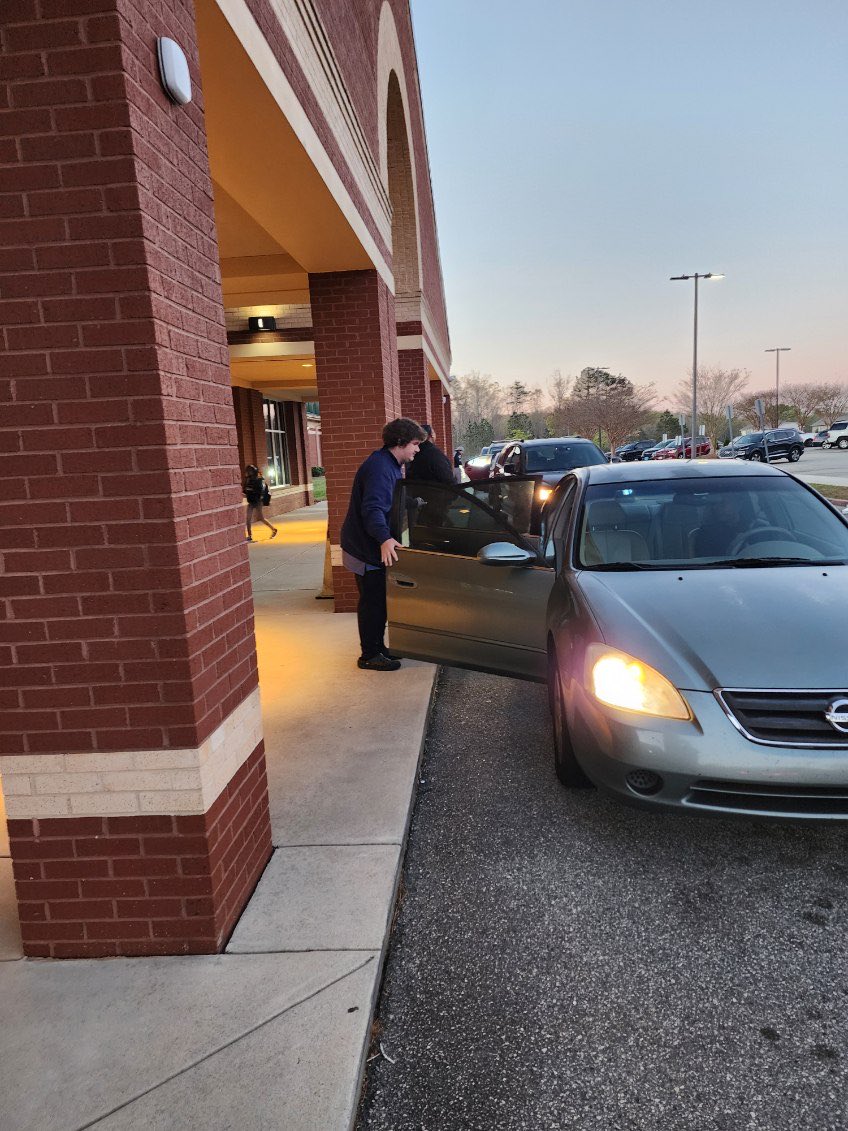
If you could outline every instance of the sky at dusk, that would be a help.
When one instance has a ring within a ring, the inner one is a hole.
[[[773,346],[792,347],[781,359],[781,381],[848,378],[848,6],[844,0],[698,0],[523,0],[412,0],[455,375],[478,369],[506,384],[517,379],[545,387],[554,368],[573,375],[586,365],[606,366],[667,395],[692,366],[693,283],[669,282],[669,275],[724,271],[726,279],[700,284],[699,365],[749,368],[753,386],[767,386],[774,378]]]

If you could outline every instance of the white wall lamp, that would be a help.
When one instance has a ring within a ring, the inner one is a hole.
[[[184,52],[174,40],[160,36],[157,40],[157,56],[161,83],[170,100],[178,105],[187,105],[193,97],[188,63]]]

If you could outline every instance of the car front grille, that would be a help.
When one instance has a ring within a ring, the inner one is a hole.
[[[699,779],[693,783],[684,799],[685,805],[708,810],[756,814],[783,815],[794,817],[824,817],[848,819],[848,787],[827,787],[728,781],[713,779]]]
[[[727,690],[716,691],[716,695],[726,712],[744,734],[755,741],[783,746],[810,746],[848,749],[848,735],[832,726],[825,716],[835,700],[848,700],[848,690],[824,691],[799,691],[789,690],[773,691]]]

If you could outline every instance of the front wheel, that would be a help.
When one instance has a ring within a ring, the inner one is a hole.
[[[843,437],[838,440],[836,445],[839,449],[844,450],[848,447],[848,438]]]
[[[802,448],[798,447],[794,447],[789,451],[789,455],[788,457],[790,462],[797,462],[800,458],[802,454]]]
[[[832,445],[828,442],[823,442],[821,446],[822,446],[823,449],[829,449]]]
[[[549,700],[552,712],[554,743],[554,766],[556,775],[561,784],[568,788],[582,788],[591,787],[592,783],[582,770],[576,758],[569,733],[560,676],[556,668],[556,661],[553,656],[549,665]]]
[[[755,451],[751,453],[750,459],[755,462],[762,462],[764,457],[762,453],[758,451]]]

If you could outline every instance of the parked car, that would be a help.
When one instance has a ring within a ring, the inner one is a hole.
[[[686,437],[684,443],[676,440],[660,449],[652,458],[656,459],[691,458],[692,448],[691,437]],[[712,448],[709,439],[705,437],[698,437],[695,447],[697,457],[705,457],[711,454]]]
[[[580,437],[567,436],[555,438],[512,442],[501,451],[496,458],[492,470],[492,476],[522,476],[534,478],[538,482],[537,497],[542,503],[549,497],[553,489],[566,473],[578,467],[605,464],[609,462],[608,458],[593,441]]]
[[[835,447],[843,450],[848,448],[848,420],[841,420],[835,422],[829,426],[822,447],[826,448]]]
[[[508,441],[495,441],[482,450],[480,454],[466,461],[464,469],[470,480],[477,481],[489,478],[494,460],[499,452],[503,449]]]
[[[642,460],[652,460],[656,458],[657,453],[671,446],[676,445],[677,441],[674,439],[669,439],[664,441],[661,441],[651,448],[646,450],[642,455]]]
[[[615,455],[619,457],[623,462],[627,462],[639,460],[643,457],[643,453],[656,446],[656,441],[652,440],[635,440],[625,444],[615,450]]]
[[[796,463],[805,450],[799,432],[795,429],[776,429],[764,432],[755,432],[736,437],[731,444],[721,448],[718,453],[720,458],[738,458],[752,460],[756,462],[771,461],[777,459],[785,459]]]
[[[816,434],[812,432],[809,432],[799,429],[799,434],[803,443],[806,448],[812,446]]]
[[[821,648],[822,639],[848,639],[848,520],[809,486],[776,468],[732,460],[651,462],[583,467],[566,475],[545,508],[539,528],[532,528],[535,480],[514,476],[460,486],[398,482],[394,518],[399,539],[398,562],[387,570],[391,654],[547,683],[553,720],[554,763],[559,780],[568,787],[589,783],[649,808],[776,818],[848,820],[848,674],[840,648]],[[433,504],[437,521],[421,521]]]
[[[827,438],[827,429],[817,431],[814,435],[810,446],[817,447],[824,446]]]

